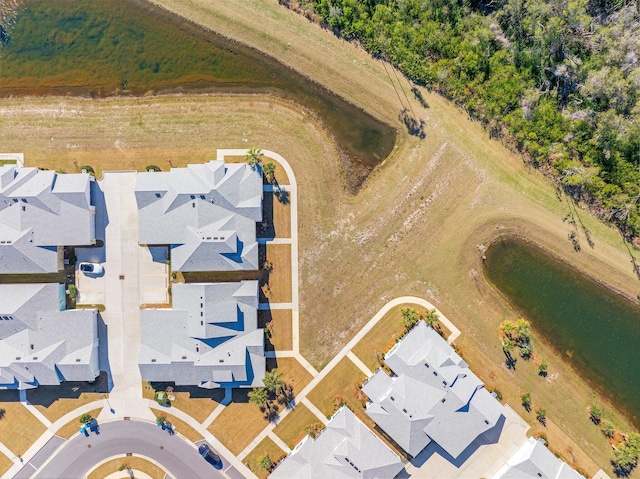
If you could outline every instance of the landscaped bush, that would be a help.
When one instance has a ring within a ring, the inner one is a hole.
[[[159,391],[154,394],[154,400],[159,404],[163,406],[170,406],[170,402],[168,398],[168,396],[166,392]]]
[[[153,171],[158,172],[162,170],[158,167],[159,166],[154,165],[147,165],[146,168],[147,171]]]
[[[89,175],[94,176],[95,176],[95,172],[91,165],[84,165],[80,167],[81,172],[83,170],[85,170]]]

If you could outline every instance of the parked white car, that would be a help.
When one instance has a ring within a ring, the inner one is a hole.
[[[101,274],[105,271],[104,270],[102,265],[95,263],[83,262],[79,264],[79,270],[83,272],[85,274],[97,275]]]

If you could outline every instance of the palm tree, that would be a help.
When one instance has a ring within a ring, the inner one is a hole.
[[[437,309],[431,309],[426,311],[423,318],[428,325],[432,327],[438,322],[439,318],[439,316],[436,310]]]
[[[248,150],[246,154],[245,158],[247,162],[251,167],[255,169],[261,162],[261,157],[263,153],[261,149],[256,147],[253,147]]]
[[[281,373],[274,369],[275,370],[268,371],[265,375],[263,382],[267,391],[275,393],[282,388],[285,384],[282,378],[282,373]]]
[[[276,164],[271,162],[263,165],[263,173],[269,182],[271,183],[273,182],[275,178]]]
[[[256,405],[260,407],[264,406],[268,400],[268,391],[264,388],[256,388],[248,393],[248,398],[249,402]]]

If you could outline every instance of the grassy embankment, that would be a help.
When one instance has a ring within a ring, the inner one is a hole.
[[[7,150],[24,151],[27,163],[73,171],[85,162],[104,169],[178,165],[214,158],[214,147],[246,147],[241,134],[248,131],[249,144],[280,152],[290,161],[297,175],[300,194],[301,341],[304,355],[316,366],[323,366],[388,299],[405,294],[425,296],[443,311],[464,333],[457,342],[474,371],[491,387],[499,387],[505,400],[533,424],[518,402],[520,391],[532,391],[534,402],[548,410],[550,430],[564,430],[573,441],[553,436],[550,447],[571,460],[570,447],[578,465],[592,474],[598,466],[609,470],[610,448],[584,411],[598,396],[569,366],[568,362],[534,337],[536,354],[548,362],[551,381],[538,377],[536,365],[520,363],[517,373],[506,371],[496,329],[502,320],[516,315],[483,279],[478,244],[485,244],[498,234],[516,232],[533,239],[582,270],[594,272],[608,284],[635,298],[639,287],[630,266],[629,255],[616,232],[580,212],[583,221],[591,231],[596,246],[576,254],[566,236],[571,227],[562,221],[570,206],[556,197],[553,185],[486,134],[462,112],[441,98],[424,92],[429,109],[412,102],[416,114],[426,120],[426,140],[401,135],[395,153],[372,175],[358,196],[346,196],[335,148],[315,121],[287,102],[261,97],[220,96],[90,100],[70,99],[9,99],[0,104],[0,141]],[[235,37],[275,55],[396,126],[400,104],[382,66],[360,50],[337,39],[272,2],[252,1],[241,3],[221,0],[213,13],[203,1],[180,6],[182,13],[227,35]],[[613,420],[624,431],[632,428],[611,406],[606,407]],[[164,5],[179,5],[171,0],[162,0]]]

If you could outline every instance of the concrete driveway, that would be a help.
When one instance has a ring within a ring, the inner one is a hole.
[[[168,293],[168,265],[167,260],[169,256],[169,251],[168,247],[139,247],[139,274],[140,300],[141,304],[166,304],[169,302]]]
[[[105,269],[109,267],[107,261],[105,244],[105,236],[106,228],[109,222],[104,195],[99,182],[93,181],[90,188],[91,199],[96,208],[96,228],[95,230],[97,242],[103,246],[100,247],[76,248],[77,263],[86,262],[102,264]],[[105,304],[105,284],[104,275],[99,276],[89,275],[76,271],[76,286],[78,289],[78,296],[77,300],[79,304]]]
[[[100,435],[91,433],[89,437],[78,435],[66,443],[51,460],[34,477],[43,479],[58,478],[76,479],[86,477],[87,473],[97,464],[113,456],[130,453],[147,457],[157,462],[170,474],[177,478],[223,478],[225,477],[200,456],[194,446],[177,435],[170,435],[153,424],[135,421],[116,421],[100,425]]]

